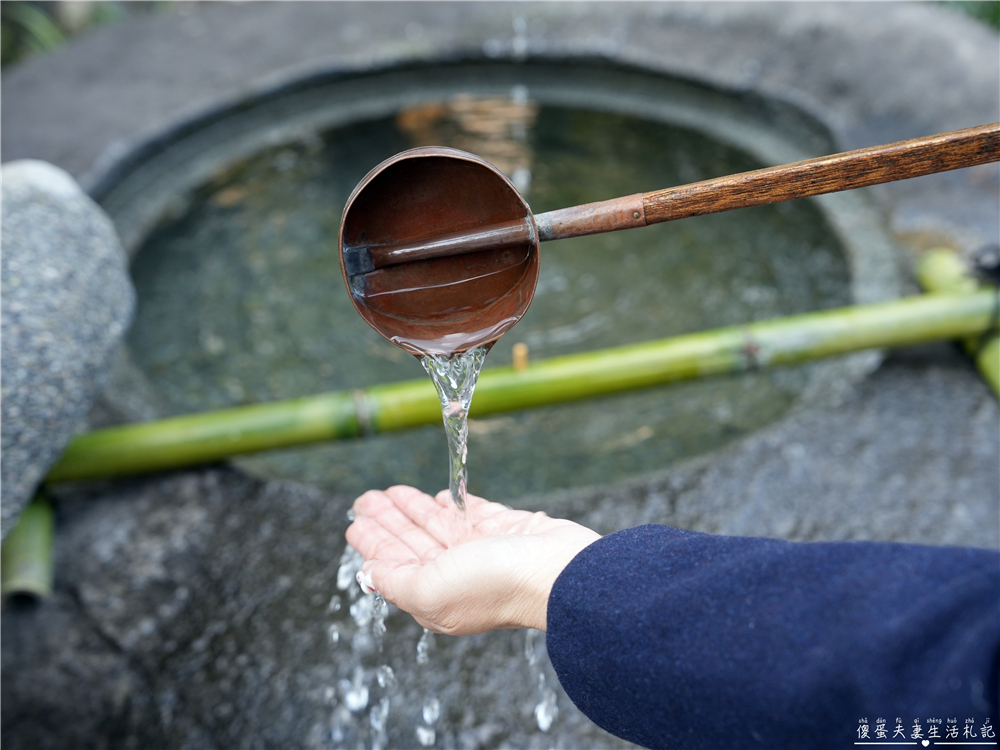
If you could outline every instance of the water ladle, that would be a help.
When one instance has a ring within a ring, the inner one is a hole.
[[[533,296],[539,273],[539,242],[614,231],[690,217],[858,188],[993,162],[1000,160],[1000,122],[847,152],[534,215],[511,181],[501,171],[478,156],[447,147],[425,147],[402,152],[377,165],[357,186],[345,205],[339,236],[340,263],[353,305],[370,326],[391,342],[416,355],[432,354],[451,356],[481,345],[491,346],[525,314]]]

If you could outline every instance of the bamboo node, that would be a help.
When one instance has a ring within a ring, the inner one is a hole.
[[[374,433],[373,427],[371,411],[367,396],[363,389],[353,389],[351,393],[354,406],[354,410],[357,421],[360,434],[362,437],[366,437]]]

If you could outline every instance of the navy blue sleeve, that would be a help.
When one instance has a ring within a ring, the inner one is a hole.
[[[977,735],[986,721],[998,737],[1000,677],[1000,554],[986,550],[867,542],[799,543],[757,538],[715,536],[659,526],[641,526],[604,537],[580,553],[557,579],[548,602],[547,646],[550,659],[569,697],[592,721],[613,734],[649,748],[846,747],[859,740],[859,722],[866,718],[872,742],[879,719],[891,736],[900,720],[908,742],[917,722],[925,738],[933,718],[943,741],[947,722],[973,720]]]

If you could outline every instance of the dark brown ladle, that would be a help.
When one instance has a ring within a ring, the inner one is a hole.
[[[416,355],[430,353],[450,356],[480,345],[490,345],[519,320],[530,304],[538,277],[538,241],[530,208],[509,180],[498,169],[477,156],[447,147],[414,148],[391,158],[374,168],[355,189],[344,208],[339,241],[341,266],[354,305],[363,318],[385,338]],[[452,233],[474,237],[455,253],[439,252],[446,245],[427,240]],[[527,231],[515,242],[497,228],[519,223]],[[398,260],[391,253],[417,244],[430,249]]]
[[[711,213],[852,189],[992,162],[1000,160],[1000,122],[932,136],[858,150],[550,212],[533,216],[527,203],[501,171],[476,156],[447,147],[420,148],[398,154],[373,169],[355,189],[344,208],[339,241],[341,267],[354,304],[361,316],[383,337],[418,356],[427,353],[451,356],[480,345],[491,345],[517,322],[530,304],[539,274],[539,242],[619,230]]]

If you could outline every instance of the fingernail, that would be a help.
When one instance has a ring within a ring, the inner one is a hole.
[[[356,576],[357,581],[362,591],[366,594],[370,595],[376,593],[373,583],[373,580],[370,572],[359,571]]]

